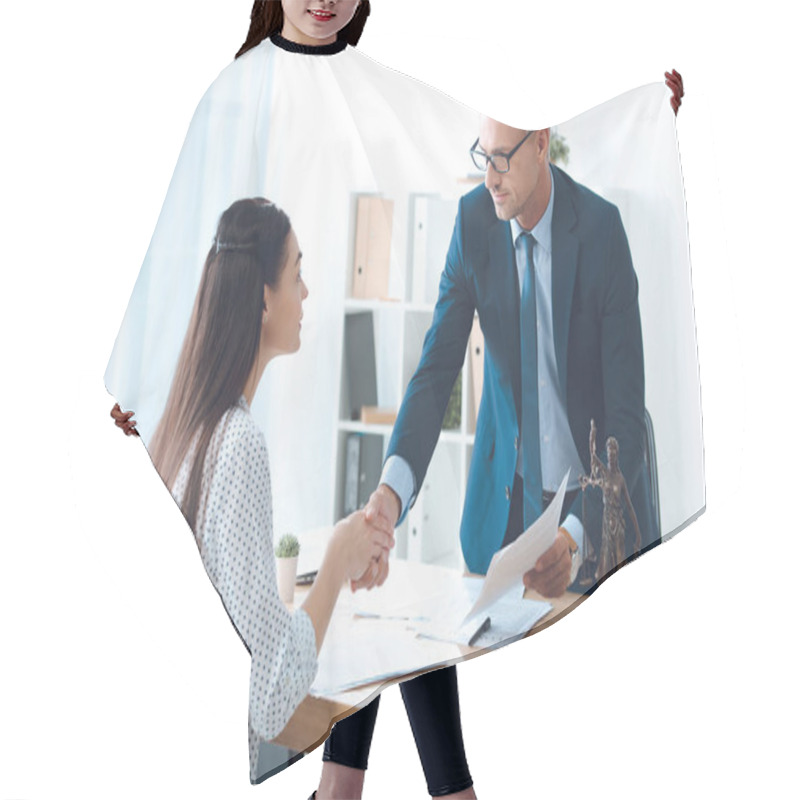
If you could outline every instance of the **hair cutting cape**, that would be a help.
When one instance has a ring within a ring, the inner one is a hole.
[[[423,329],[432,319],[429,292],[413,288],[416,196],[452,200],[453,213],[428,240],[442,267],[455,216],[456,200],[476,185],[469,150],[478,133],[479,115],[435,90],[377,64],[351,47],[330,55],[289,52],[268,39],[226,68],[202,98],[193,119],[104,377],[109,390],[125,409],[134,409],[143,441],[148,446],[164,409],[204,263],[221,213],[237,199],[262,195],[288,212],[303,253],[303,272],[310,294],[305,304],[301,351],[270,363],[250,411],[268,444],[272,491],[273,535],[330,527],[341,512],[348,413],[340,407],[348,377],[344,368],[346,298],[351,297],[359,194],[393,199],[388,297],[399,299],[394,311],[378,301],[363,303],[375,311],[377,405],[396,407],[419,355],[420,338],[399,342],[392,326],[417,302]],[[572,178],[619,207],[638,282],[644,352],[646,404],[654,423],[662,539],[669,537],[702,512],[705,502],[699,380],[685,209],[673,114],[664,85],[654,84],[632,91],[557,126],[570,155],[560,164]],[[330,694],[376,669],[355,642],[343,646],[334,623],[322,648],[314,692]],[[251,780],[259,781],[292,760],[293,750],[271,750],[265,739],[278,733],[251,719],[261,750],[251,765]],[[329,670],[331,656],[350,650],[352,659],[339,683]],[[292,747],[310,749],[326,737],[330,717]],[[415,585],[390,588],[398,607],[414,599]],[[455,485],[460,514],[467,463],[457,463]],[[398,658],[397,671],[424,667]],[[471,456],[471,440],[464,420],[466,460]],[[277,723],[279,731],[294,711],[287,707]],[[395,555],[414,557],[407,541]],[[391,653],[390,644],[376,642],[375,649]],[[429,665],[458,660],[445,655]]]

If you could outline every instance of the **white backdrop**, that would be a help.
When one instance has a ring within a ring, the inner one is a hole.
[[[797,446],[787,351],[798,336],[793,332],[797,156],[785,132],[794,129],[789,77],[790,28],[775,0],[758,6],[675,1],[666,8],[632,2],[533,4],[510,0],[391,4],[378,0],[361,49],[500,118],[514,120],[506,85],[540,96],[546,122],[567,118],[677,66],[689,91],[678,121],[690,230],[703,396],[708,512],[687,531],[616,576],[574,614],[543,634],[460,668],[463,725],[479,797],[560,796],[567,791],[619,798],[782,796],[790,783],[797,704],[791,585],[797,553],[789,455]],[[4,484],[0,563],[0,798],[308,797],[319,775],[319,756],[314,754],[257,789],[247,783],[246,721],[248,661],[197,562],[196,549],[138,442],[122,437],[109,420],[102,373],[195,104],[244,37],[250,2],[197,0],[45,3],[3,6],[0,38],[4,82],[2,327]],[[384,692],[365,797],[425,797],[424,783],[397,691]],[[593,722],[575,725],[589,708]]]

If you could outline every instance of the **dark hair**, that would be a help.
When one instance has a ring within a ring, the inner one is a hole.
[[[194,531],[199,504],[204,461],[215,428],[223,416],[240,399],[258,352],[262,321],[264,286],[277,287],[285,264],[287,241],[291,226],[288,216],[276,206],[261,197],[236,201],[221,216],[214,241],[207,255],[191,318],[179,358],[165,409],[154,435],[151,453],[154,465],[171,491],[186,456],[196,439],[193,461],[185,494],[179,501],[185,517]]]
[[[236,54],[235,58],[239,57],[276,33],[280,34],[283,28],[284,20],[282,5],[278,0],[255,0],[251,12],[251,22],[247,37],[244,43]],[[361,0],[352,19],[338,34],[337,38],[346,40],[351,46],[356,46],[360,38],[370,12],[370,0]]]

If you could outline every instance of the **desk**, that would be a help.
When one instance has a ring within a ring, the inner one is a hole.
[[[367,705],[385,687],[417,675],[428,670],[422,669],[343,692],[316,697],[307,696],[274,743],[298,752],[313,750],[328,737],[332,723]],[[408,603],[409,587],[413,587],[415,597],[432,592],[440,593],[461,580],[462,574],[455,570],[396,559],[390,561],[390,574],[384,586],[371,592],[368,600],[388,614]],[[414,646],[430,653],[429,665],[442,666],[476,657],[490,651],[483,649],[417,639]],[[382,621],[352,619],[353,600],[349,589],[344,587],[324,643],[331,637],[346,637],[359,625],[377,625]],[[554,608],[535,625],[527,635],[531,635],[548,627],[574,609],[586,598],[582,595],[567,593],[557,599],[546,599],[528,589],[526,598],[548,601]],[[295,596],[295,604],[301,604],[307,590],[298,587]]]

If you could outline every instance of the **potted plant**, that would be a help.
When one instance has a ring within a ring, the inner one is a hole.
[[[279,596],[284,603],[289,604],[293,603],[299,553],[300,549],[299,542],[295,535],[288,533],[282,536],[275,549],[277,572],[277,579]]]

